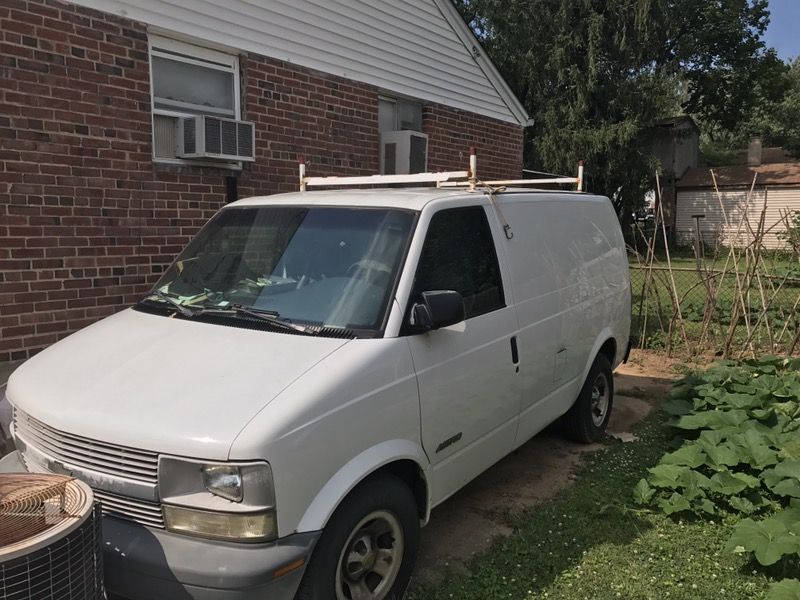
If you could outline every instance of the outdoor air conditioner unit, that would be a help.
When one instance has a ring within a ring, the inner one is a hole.
[[[0,475],[0,597],[4,600],[105,600],[103,576],[101,517],[100,506],[96,504],[91,489],[85,484],[70,477],[54,474],[4,473]]]
[[[199,115],[191,117],[183,117],[178,119],[177,143],[177,154],[180,158],[213,159],[229,161],[254,161],[255,129],[253,122],[248,122],[206,115]]]
[[[428,135],[415,131],[405,130],[401,131],[383,132],[380,137],[380,157],[381,173],[385,175],[422,173],[427,171]]]

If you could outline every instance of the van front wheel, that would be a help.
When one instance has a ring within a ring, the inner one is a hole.
[[[571,408],[562,418],[563,431],[569,438],[579,442],[588,443],[597,441],[603,436],[610,418],[613,402],[613,394],[614,388],[613,375],[610,363],[605,355],[599,353],[593,364],[577,399]]]
[[[415,562],[419,538],[419,518],[414,497],[406,485],[395,476],[382,474],[368,480],[357,487],[335,512],[319,539],[296,596],[296,600],[399,600],[407,587]]]

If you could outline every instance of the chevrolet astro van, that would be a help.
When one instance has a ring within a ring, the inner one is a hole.
[[[139,304],[73,334],[26,362],[12,375],[6,391],[13,413],[11,429],[21,463],[28,471],[68,473],[90,484],[103,506],[107,588],[131,599],[225,599],[376,600],[401,598],[413,570],[421,529],[435,506],[556,420],[569,437],[587,443],[604,433],[613,406],[613,371],[629,349],[630,290],[625,248],[615,212],[607,198],[578,193],[516,189],[490,194],[482,191],[396,188],[304,192],[246,199],[229,204],[210,220]]]

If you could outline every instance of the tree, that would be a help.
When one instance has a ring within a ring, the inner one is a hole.
[[[659,119],[688,110],[720,128],[730,128],[753,103],[752,84],[774,63],[775,57],[765,49],[761,37],[768,22],[767,0],[454,0],[471,27],[536,122],[526,133],[525,165],[549,171],[571,172],[579,159],[586,159],[589,189],[612,197],[621,215],[626,216],[643,201],[645,190],[652,189],[655,164],[650,152],[650,130]]]
[[[752,135],[762,135],[765,145],[782,146],[795,156],[800,156],[800,75],[800,58],[796,60],[775,76],[774,88],[780,90],[780,95],[772,94],[762,94],[752,111],[732,133],[733,141],[740,147],[744,147]]]
[[[755,100],[748,113],[732,128],[726,129],[714,124],[702,123],[703,127],[700,150],[702,163],[711,166],[730,164],[741,159],[751,137],[755,135],[761,136],[765,146],[780,146],[796,157],[800,157],[800,85],[800,58],[791,63],[783,65],[772,73],[768,90],[757,82],[753,86]]]

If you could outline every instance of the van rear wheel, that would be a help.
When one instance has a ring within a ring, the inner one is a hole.
[[[368,480],[357,487],[336,511],[325,528],[315,548],[294,600],[400,600],[407,586],[415,563],[419,539],[419,518],[413,494],[401,480],[389,474],[381,474]]]
[[[608,357],[599,353],[590,369],[586,380],[577,399],[571,408],[562,418],[562,427],[566,436],[578,442],[587,443],[595,442],[602,438],[606,429],[612,411],[614,386],[612,369]]]

